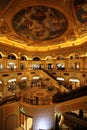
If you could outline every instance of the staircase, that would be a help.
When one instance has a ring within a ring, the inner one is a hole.
[[[49,73],[47,72],[49,71],[43,70],[37,70],[37,73],[39,73],[43,75],[45,75],[43,76],[47,79],[48,78],[53,85],[57,88],[60,89],[60,84],[59,86],[58,82],[55,77],[54,77]],[[68,88],[62,85],[61,86],[61,90],[65,91],[64,90],[67,92],[70,91]]]
[[[43,71],[53,78],[53,79],[57,81],[57,83],[63,87],[67,90],[70,91],[70,90],[66,84],[62,85],[56,80],[56,76],[55,78],[48,70],[43,70]]]

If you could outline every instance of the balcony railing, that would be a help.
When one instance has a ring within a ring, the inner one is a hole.
[[[70,92],[61,93],[57,92],[53,97],[53,101],[54,103],[58,103],[66,101],[80,97],[85,96],[87,96],[87,84],[86,86],[82,86],[74,90],[68,91]]]

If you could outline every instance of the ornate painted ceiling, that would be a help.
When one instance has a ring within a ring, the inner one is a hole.
[[[80,45],[87,41],[87,0],[39,0],[35,0],[31,1],[27,0],[0,0],[0,43],[1,43],[12,46],[21,48],[30,51],[47,51],[65,47],[69,46],[73,46]]]

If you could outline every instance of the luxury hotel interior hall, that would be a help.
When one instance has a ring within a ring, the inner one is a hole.
[[[87,130],[87,0],[0,0],[0,130],[83,130]]]

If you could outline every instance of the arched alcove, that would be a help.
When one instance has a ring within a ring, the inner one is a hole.
[[[27,56],[23,55],[22,57],[21,55],[21,59],[22,61],[26,61],[27,60]]]
[[[34,56],[33,61],[39,61],[42,60],[38,57],[35,57]]]
[[[75,77],[71,77],[70,79],[69,77],[69,85],[70,89],[75,89],[79,87],[80,87],[80,80],[79,79]]]
[[[14,60],[18,59],[17,58],[17,55],[13,53],[11,53],[7,55],[7,59]]]

